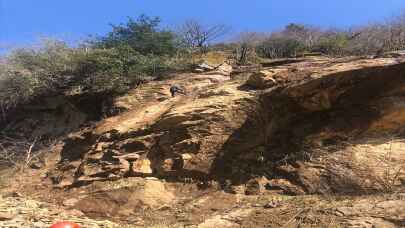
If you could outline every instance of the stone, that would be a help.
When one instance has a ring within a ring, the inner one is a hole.
[[[221,73],[230,74],[232,72],[233,68],[232,66],[226,63],[223,63],[222,65],[218,67],[218,71],[223,72]]]
[[[140,157],[141,156],[137,153],[130,153],[128,154],[127,154],[119,156],[114,156],[114,158],[120,159],[124,159],[128,161],[135,161],[139,159]]]
[[[270,190],[282,190],[283,192],[283,193],[291,195],[301,195],[305,194],[305,191],[301,188],[300,187],[293,184],[289,181],[286,179],[274,179],[270,180],[266,187]]]
[[[172,206],[168,205],[162,205],[162,206],[156,209],[156,210],[163,211],[169,210],[172,209]]]
[[[131,166],[129,161],[125,159],[121,158],[119,160],[120,164],[119,166],[121,175],[122,174],[128,173],[130,170]]]
[[[192,71],[195,73],[201,73],[205,72],[205,70],[200,68],[197,68]]]
[[[161,166],[162,171],[167,172],[173,171],[173,170],[175,163],[174,159],[170,158],[166,159],[163,161],[162,168]]]
[[[262,206],[267,209],[275,208],[279,206],[279,202],[278,202],[274,200],[273,200],[269,202]]]
[[[183,154],[181,155],[183,160],[186,161],[190,160],[194,157],[190,154],[186,153],[187,154]]]
[[[105,149],[105,144],[103,143],[97,143],[95,147],[94,151],[101,152]]]
[[[62,204],[65,206],[72,207],[78,202],[79,202],[79,200],[75,198],[71,198],[71,199],[64,200]]]
[[[0,221],[12,220],[15,216],[13,214],[6,212],[0,212]]]
[[[86,157],[88,160],[97,161],[102,159],[104,155],[104,153],[95,151],[93,152],[88,154]]]
[[[215,67],[210,65],[206,63],[202,63],[198,65],[197,65],[195,69],[194,68],[193,72],[198,73],[202,73],[212,71],[216,69]],[[227,68],[224,68],[224,70],[227,70]]]
[[[201,64],[200,65],[199,63],[198,68],[202,69],[206,71],[212,70],[215,68],[213,66],[206,64],[208,63],[203,63]]]
[[[246,192],[246,186],[244,185],[231,185],[229,188],[229,192],[233,194],[245,194]]]
[[[246,185],[245,195],[256,195],[263,194],[266,190],[266,186],[269,182],[269,180],[265,177],[258,177],[260,178],[255,178],[248,181]]]
[[[254,73],[251,75],[250,76],[246,82],[246,86],[247,85],[255,89],[264,89],[272,87],[276,85],[277,83],[277,82],[272,76],[273,74],[267,72],[261,71],[262,72],[258,72]]]
[[[12,192],[11,195],[13,197],[22,197],[23,195],[19,192]]]
[[[151,161],[149,159],[143,158],[144,159],[140,159],[134,162],[132,168],[132,172],[142,174],[152,174],[153,172],[151,165]]]
[[[195,139],[188,139],[178,143],[177,142],[174,146],[173,144],[173,149],[183,154],[194,154],[199,152],[201,146],[199,141]]]
[[[159,181],[159,179],[155,177],[146,177],[143,179],[148,180]]]
[[[210,228],[214,227],[231,228],[236,226],[239,225],[235,223],[221,218],[219,215],[212,218],[206,220],[202,223],[198,225],[198,228]]]
[[[32,227],[37,228],[47,227],[46,226],[46,224],[44,222],[40,221],[32,223]]]

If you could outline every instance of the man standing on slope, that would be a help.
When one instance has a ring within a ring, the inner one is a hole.
[[[173,98],[174,96],[175,98],[175,94],[178,93],[185,95],[185,93],[183,89],[182,89],[177,85],[172,85],[170,88],[170,92]]]

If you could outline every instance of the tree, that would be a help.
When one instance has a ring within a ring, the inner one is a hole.
[[[324,31],[323,33],[316,44],[312,49],[313,51],[320,52],[324,54],[335,56],[341,56],[347,54],[350,40],[353,35],[350,33],[345,31],[337,30],[331,30],[327,31]]]
[[[272,36],[266,40],[257,47],[257,51],[262,57],[269,58],[282,58],[297,57],[298,54],[303,52],[306,48],[304,44],[299,40],[285,36],[281,34],[272,34]]]
[[[318,29],[314,27],[310,26],[292,23],[288,25],[287,25],[282,33],[286,36],[292,39],[295,39],[304,44],[308,50],[312,48],[314,45],[319,39],[322,34],[322,32]]]
[[[109,48],[113,48],[125,45],[127,45],[142,55],[146,55],[150,54],[162,56],[163,55],[173,55],[176,50],[175,34],[173,32],[159,29],[160,18],[156,17],[149,17],[145,15],[141,15],[137,20],[130,18],[126,24],[112,25],[113,30],[104,37],[100,37],[95,43],[95,47]]]
[[[197,49],[203,50],[211,42],[216,40],[221,37],[225,35],[229,32],[229,28],[226,26],[221,24],[210,26],[204,26],[199,22],[195,20],[188,20],[182,25],[180,27],[178,31],[178,35],[183,45],[187,48],[194,49],[199,48]]]
[[[392,40],[390,28],[388,25],[378,24],[372,24],[359,28],[354,29],[350,32],[355,35],[350,35],[349,38],[346,49],[348,54],[357,55],[371,54],[375,54],[390,50],[393,43]]]
[[[264,41],[266,37],[266,35],[262,33],[252,32],[242,32],[236,37],[237,46],[235,50],[235,57],[238,64],[244,64],[248,63],[250,59],[254,58],[256,55],[255,48],[256,50],[257,45]]]

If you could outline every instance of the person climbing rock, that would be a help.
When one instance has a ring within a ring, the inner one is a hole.
[[[172,85],[170,88],[170,92],[173,98],[174,96],[175,98],[175,94],[178,93],[185,95],[185,93],[183,89],[182,89],[177,85]]]

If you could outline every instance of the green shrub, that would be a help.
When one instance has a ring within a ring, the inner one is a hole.
[[[0,105],[3,111],[10,109],[14,107],[19,103],[27,101],[32,97],[44,90],[44,88],[47,86],[30,72],[26,70],[14,68],[11,68],[5,65],[0,65]]]
[[[19,49],[10,54],[6,62],[0,66],[0,105],[6,109],[11,108],[21,103],[27,102],[37,97],[55,93],[67,95],[104,92],[113,94],[124,92],[146,77],[162,77],[171,67],[166,57],[149,54],[144,56],[127,45],[122,45],[112,48],[107,49],[93,48],[70,48],[59,42],[46,42],[42,48],[38,49]]]
[[[75,60],[77,68],[74,74],[77,75],[74,83],[76,87],[82,87],[82,92],[103,92],[107,91],[114,92],[122,92],[130,88],[130,86],[149,76],[154,77],[160,76],[170,68],[167,66],[163,57],[152,55],[145,56],[135,51],[130,46],[119,46],[119,47],[107,49],[91,49],[83,53],[83,51],[76,53]]]
[[[329,35],[325,36],[320,38],[320,39],[315,46],[313,50],[313,51],[318,52],[320,52],[324,54],[335,56],[341,56],[347,53],[347,49],[349,42],[349,38],[346,34],[342,33],[335,33],[337,34]]]
[[[259,45],[258,45],[257,49],[257,53],[262,57],[269,58],[280,58],[295,57],[301,53],[305,51],[305,46],[303,43],[296,39],[285,37],[271,37]]]
[[[152,18],[144,15],[142,15],[136,20],[130,18],[126,24],[112,25],[113,30],[104,37],[100,37],[91,43],[97,48],[115,48],[123,45],[128,46],[142,55],[147,55],[151,54],[160,56],[167,55],[171,56],[175,54],[177,46],[177,42],[175,34],[171,31],[159,29],[160,19],[157,17]]]
[[[0,104],[3,109],[8,109],[12,108],[20,103],[26,102],[40,95],[57,91],[59,87],[63,85],[68,74],[73,70],[72,65],[72,49],[68,48],[63,42],[47,40],[41,48],[37,49],[18,49],[9,54],[6,62],[0,65]]]
[[[91,93],[107,93],[111,94],[124,92],[145,78],[163,78],[167,72],[173,69],[178,70],[183,67],[182,63],[188,62],[188,58],[177,58],[176,54],[181,53],[181,49],[177,47],[177,40],[173,32],[159,28],[160,18],[151,18],[143,15],[136,20],[129,19],[127,23],[113,27],[112,31],[103,37],[99,37],[83,44],[78,48],[71,48],[62,41],[46,40],[40,48],[28,48],[18,49],[9,54],[6,61],[0,65],[0,108],[6,111],[22,103],[27,102],[38,97],[56,94],[73,95]]]

